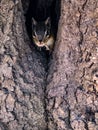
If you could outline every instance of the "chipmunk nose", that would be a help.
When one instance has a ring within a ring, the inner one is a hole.
[[[42,36],[40,35],[38,36],[39,42],[42,42]]]
[[[42,39],[40,39],[39,41],[41,44],[42,40]]]

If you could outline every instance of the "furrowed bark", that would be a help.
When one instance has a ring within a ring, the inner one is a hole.
[[[16,0],[1,0],[0,3],[0,68],[0,130],[98,130],[98,4],[97,0],[61,0],[61,13],[60,20],[58,26],[58,32],[52,59],[51,57],[47,63],[47,58],[44,53],[41,53],[37,51],[30,42],[25,27],[25,21],[24,14],[26,14],[29,4],[28,0],[24,1]],[[40,9],[42,7],[46,9],[46,4],[48,7],[48,2],[42,4],[42,1],[45,2],[44,0],[39,0]],[[58,9],[55,11],[59,13]],[[47,68],[49,68],[47,73]],[[47,64],[49,61],[49,65]]]
[[[47,104],[48,122],[48,126],[49,130],[54,130],[52,129],[59,130],[97,130],[98,128],[98,38],[98,31],[97,33],[98,27],[98,4],[97,0],[94,1],[90,0],[84,0],[82,1],[78,0],[68,1],[62,0],[61,5],[61,15],[59,25],[57,40],[54,53],[53,56],[53,60],[51,60],[51,63],[47,81]]]
[[[1,40],[0,47],[0,129],[3,130],[42,130],[46,129],[47,125],[45,119],[44,100],[44,98],[45,74],[46,76],[44,67],[41,62],[42,62],[41,57],[38,53],[35,53],[35,50],[29,46],[30,42],[27,36],[27,33],[25,29],[25,24],[22,7],[21,1],[17,0],[18,1],[6,0],[1,0],[1,7],[0,12],[1,14],[0,23],[1,28],[0,33],[1,37],[0,42]]]

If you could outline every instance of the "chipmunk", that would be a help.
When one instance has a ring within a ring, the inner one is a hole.
[[[55,39],[53,33],[52,32],[51,25],[51,21],[49,16],[45,21],[39,22],[37,22],[33,17],[32,20],[32,39],[35,45],[41,49],[43,47],[47,48],[45,49],[51,52],[53,48]]]

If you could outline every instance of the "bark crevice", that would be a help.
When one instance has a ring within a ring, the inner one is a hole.
[[[98,57],[97,33],[98,23],[97,17],[98,15],[98,4],[97,0],[94,1],[90,0],[75,0],[69,1],[61,0],[61,14],[59,22],[57,37],[55,47],[51,57],[48,58],[48,56],[46,53],[37,51],[33,46],[31,41],[27,34],[25,23],[29,6],[28,0],[17,1],[9,0],[0,0],[0,14],[1,12],[0,21],[0,82],[0,129],[3,130],[69,130],[98,130]],[[40,8],[44,6],[43,1],[46,2],[46,0],[34,0],[39,2],[41,4]],[[53,0],[47,0],[46,6],[50,5]],[[60,10],[55,10],[58,15]],[[59,3],[59,1],[55,0],[55,2]],[[57,17],[59,20],[59,14]]]

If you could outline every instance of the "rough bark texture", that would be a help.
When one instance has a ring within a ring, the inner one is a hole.
[[[48,73],[46,72],[47,62],[44,54],[36,51],[30,43],[27,33],[25,29],[25,19],[23,15],[24,13],[22,8],[22,4],[20,0],[1,0],[0,3],[0,68],[0,130],[98,130],[98,0],[61,0],[61,16],[60,18],[57,39],[53,54],[53,59],[50,60]]]
[[[97,0],[91,1],[93,0],[71,0],[73,1],[62,0],[61,9],[61,14],[58,33],[55,49],[48,76],[47,87],[47,110],[49,114],[48,115],[48,122],[49,130],[54,130],[52,129],[61,130],[98,130],[98,38],[98,2]]]
[[[21,2],[22,1],[15,1],[15,3],[11,0],[2,0],[1,3],[1,8],[0,12],[1,14],[0,18],[1,28],[0,33],[1,37],[0,42],[1,40],[0,47],[0,99],[0,129],[3,130],[42,130],[46,129],[45,117],[44,102],[44,94],[45,78],[46,76],[44,67],[41,63],[41,57],[42,56],[37,53],[35,53],[35,51],[32,46],[32,50],[31,50],[29,45],[30,41],[28,39],[25,28],[23,13]]]

